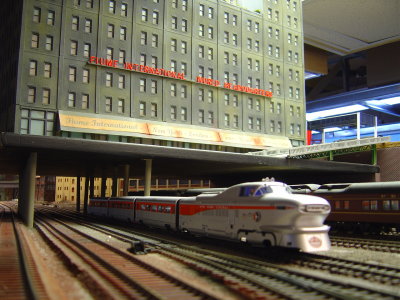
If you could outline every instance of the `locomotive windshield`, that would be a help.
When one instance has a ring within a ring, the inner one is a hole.
[[[255,197],[259,197],[265,194],[272,193],[291,193],[291,188],[285,185],[284,186],[280,185],[253,185],[251,186],[245,186],[241,188],[240,192],[240,196],[245,197],[251,197],[251,196]]]

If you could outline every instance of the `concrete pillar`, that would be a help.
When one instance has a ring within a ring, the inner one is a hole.
[[[112,197],[116,197],[119,195],[117,194],[118,188],[118,168],[116,167],[114,167],[114,172],[112,180]]]
[[[20,192],[21,196],[18,203],[23,205],[19,207],[19,213],[27,227],[33,228],[34,218],[34,207],[35,193],[36,179],[37,157],[37,153],[32,151],[29,155],[24,165],[21,173],[20,184]]]
[[[89,194],[89,177],[87,176],[86,175],[85,180],[84,194],[84,198],[83,201],[84,199],[83,213],[86,214],[87,214],[87,203],[88,199],[87,201]]]
[[[130,169],[130,165],[126,164],[125,166],[124,164],[124,184],[123,195],[126,196],[128,195],[129,187],[129,179]]]
[[[145,159],[146,164],[145,165],[145,174],[144,191],[144,196],[150,196],[151,186],[151,182],[152,164],[152,159]]]
[[[81,178],[79,175],[76,180],[77,180],[76,183],[76,211],[79,212],[80,212],[80,206],[81,200],[80,202],[81,194]]]
[[[105,197],[106,195],[106,186],[107,178],[104,174],[101,179],[101,197]]]
[[[94,192],[95,188],[94,183],[94,178],[92,175],[90,178],[90,187],[89,198],[92,197],[94,197]]]

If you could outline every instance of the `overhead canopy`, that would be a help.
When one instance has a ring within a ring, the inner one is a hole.
[[[0,133],[0,173],[11,173],[18,174],[25,157],[31,152],[37,152],[37,175],[77,176],[93,175],[97,177],[107,176],[111,178],[116,170],[119,176],[123,178],[123,165],[130,164],[130,176],[134,178],[144,177],[145,159],[153,159],[153,176],[157,177],[182,178],[207,178],[214,179],[224,182],[238,182],[255,178],[273,176],[282,181],[281,177],[298,177],[297,183],[307,181],[307,176],[315,177],[325,175],[329,176],[346,175],[371,175],[379,171],[379,167],[370,165],[311,160],[291,159],[212,151],[177,148],[137,144],[42,136],[22,135],[11,133]]]

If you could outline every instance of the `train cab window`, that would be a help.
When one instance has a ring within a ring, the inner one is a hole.
[[[258,197],[263,195],[267,193],[272,193],[272,190],[270,186],[244,186],[246,187],[242,187],[240,191],[240,196],[243,197],[252,197],[250,196]]]
[[[392,206],[392,210],[399,210],[399,201],[397,200],[392,200],[392,204],[391,202]]]

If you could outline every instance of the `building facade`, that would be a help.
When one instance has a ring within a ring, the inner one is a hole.
[[[303,145],[305,141],[305,113],[302,14],[300,0],[264,0],[262,9],[258,12],[250,12],[231,1],[213,0],[27,0],[23,1],[7,1],[8,13],[2,12],[7,24],[0,32],[3,37],[11,33],[18,34],[18,38],[12,37],[2,56],[5,64],[1,77],[7,85],[3,91],[0,130],[25,134],[50,135],[209,149],[232,151]]]

